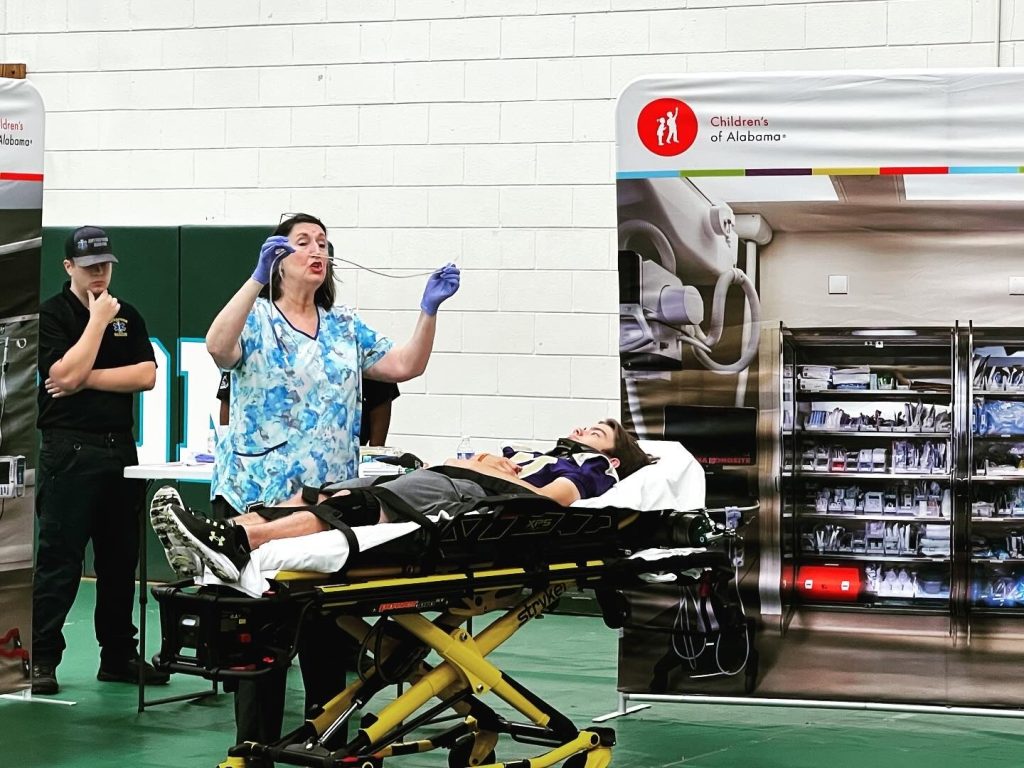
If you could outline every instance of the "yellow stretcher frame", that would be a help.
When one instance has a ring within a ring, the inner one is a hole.
[[[233,747],[218,768],[262,768],[281,763],[316,767],[379,768],[387,758],[445,748],[450,750],[448,765],[478,768],[542,768],[562,764],[568,768],[605,768],[610,762],[615,731],[608,728],[577,729],[569,719],[499,669],[487,657],[573,586],[595,587],[605,580],[613,563],[604,560],[551,564],[540,573],[520,568],[499,568],[411,577],[385,578],[315,586],[320,608],[337,612],[338,625],[362,643],[376,628],[351,609],[380,598],[379,614],[395,624],[401,637],[437,654],[442,661],[433,667],[421,661],[403,677],[410,685],[375,714],[365,718],[355,737],[338,747],[336,738],[349,721],[367,702],[360,699],[368,685],[382,687],[371,677],[354,681],[294,731],[272,746],[248,742]],[[531,758],[495,763],[494,752],[501,734],[508,734],[515,740],[549,747]],[[446,594],[452,602],[432,620],[421,615],[419,599],[395,600],[395,595]],[[441,712],[454,711],[459,722],[430,737],[407,741],[404,737],[414,729],[442,722]],[[479,699],[487,694],[498,697],[529,722],[510,724]],[[464,626],[470,618],[501,609],[503,614],[473,636]],[[378,648],[383,663],[397,653],[402,641],[390,638]],[[309,578],[308,574],[278,574],[281,580]],[[435,698],[440,702],[422,714],[416,714]]]

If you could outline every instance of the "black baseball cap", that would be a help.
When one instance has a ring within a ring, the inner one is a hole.
[[[77,266],[85,267],[108,262],[117,263],[118,259],[114,255],[111,250],[109,237],[103,229],[92,226],[84,226],[75,230],[68,238],[65,245],[65,255],[68,260],[72,260]]]

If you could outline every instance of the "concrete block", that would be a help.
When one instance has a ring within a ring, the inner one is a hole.
[[[464,63],[460,61],[445,61],[441,62],[396,63],[394,72],[395,88],[395,100],[401,102],[434,102],[459,101],[463,99],[465,88]]]
[[[694,53],[689,55],[687,60],[688,72],[704,72],[721,71],[728,72],[759,71],[765,69],[765,55],[759,51],[724,51],[726,52]]]
[[[888,45],[953,43],[970,42],[972,33],[972,0],[894,0],[887,4],[887,41]]]
[[[149,29],[179,29],[193,26],[195,18],[195,0],[175,0],[175,2],[154,2],[150,0],[130,0],[129,9],[129,27],[134,30]]]
[[[228,26],[227,39],[226,62],[229,66],[244,66],[267,67],[292,64],[292,31],[289,27],[267,26],[232,26]]]
[[[646,53],[650,51],[650,21],[648,12],[618,12],[614,13],[588,13],[575,16],[574,41],[574,55],[578,57]]]
[[[194,151],[194,186],[199,187],[220,188],[243,187],[255,187],[258,183],[258,173],[259,151],[253,147],[246,149],[200,149]]]
[[[457,294],[447,301],[444,306],[449,311],[458,311],[466,313],[492,312],[499,304],[499,276],[497,272],[476,268],[472,254],[466,254],[459,266],[463,271],[462,286]],[[420,293],[414,294],[414,302],[409,305],[418,307],[423,284],[425,286],[425,277],[420,285]],[[410,280],[405,282],[415,283],[417,281]],[[472,322],[472,317],[465,322]]]
[[[156,35],[159,42],[155,48],[160,51],[160,60],[162,68],[201,68],[222,67],[227,64],[227,46],[228,30],[224,28],[195,28],[162,30],[151,34]],[[124,55],[129,57],[133,54],[131,49],[124,51]]]
[[[535,227],[564,226],[571,220],[572,202],[572,188],[567,186],[535,186],[502,187],[500,200],[501,212],[501,225],[513,227]]]
[[[995,65],[992,42],[976,42],[967,44],[947,45],[932,45],[926,46],[927,54],[927,66],[934,68],[984,67]]]
[[[394,176],[396,185],[458,185],[464,182],[464,149],[459,146],[440,146],[419,145],[395,147]]]
[[[604,357],[572,357],[570,368],[570,395],[572,399],[585,398],[612,401],[619,397],[621,382],[620,363],[617,355]]]
[[[164,32],[150,31],[133,31],[129,32],[108,32],[98,33],[96,37],[98,49],[98,69],[102,71],[117,70],[137,70],[160,69],[162,65],[162,49]]]
[[[250,225],[254,222],[265,223],[269,231],[279,220],[282,206],[282,190],[276,189],[233,188],[229,187],[224,189],[224,217],[222,223],[236,225],[243,224]]]
[[[482,312],[480,313],[465,313],[463,332],[463,351],[471,353],[489,353],[499,351],[503,354],[532,354],[535,341],[535,315],[527,312]]]
[[[501,104],[500,123],[500,139],[502,143],[568,141],[573,135],[573,103],[569,101],[548,101],[546,102],[515,102]]]
[[[352,104],[376,104],[394,101],[394,65],[390,63],[380,64],[357,64],[335,65],[326,67],[326,100],[331,103]]]
[[[68,109],[69,99],[68,83],[71,75],[64,73],[33,73],[29,72],[28,78],[40,93],[47,110],[48,118],[55,113],[64,111]],[[49,132],[49,122],[46,130]]]
[[[259,185],[266,187],[316,187],[325,185],[325,149],[318,147],[282,148],[264,148],[259,150]]]
[[[502,272],[499,277],[499,310],[509,312],[555,312],[564,311],[572,305],[572,273],[544,270],[535,271],[510,271]]]
[[[433,227],[493,227],[499,225],[499,193],[496,187],[466,187],[441,187],[429,189],[429,225]]]
[[[394,181],[394,160],[393,151],[390,147],[372,146],[352,146],[348,147],[326,147],[325,181],[330,186],[350,186],[357,187],[391,185]]]
[[[155,136],[158,144],[163,146],[161,138],[164,128],[163,113],[151,111],[109,110],[90,114],[96,115],[98,126],[98,137],[95,149],[132,149],[152,148]],[[46,136],[49,143],[49,117]],[[73,117],[78,114],[73,112],[68,116]]]
[[[433,436],[445,436],[455,437],[460,434],[461,416],[461,397],[455,396],[403,393],[393,406],[392,427],[403,433]]]
[[[200,108],[211,107],[253,107],[259,105],[259,88],[260,84],[258,70],[247,68],[215,68],[215,69],[194,70],[194,90],[195,106]]]
[[[418,272],[428,272],[448,262],[461,261],[463,254],[461,236],[459,230],[438,228],[409,228],[394,230],[392,248],[385,256],[382,265],[387,268],[401,270],[396,274],[408,274],[413,271]],[[409,277],[410,282],[417,282],[420,278]],[[421,275],[421,282],[425,284],[427,277]]]
[[[568,270],[602,270],[609,269],[613,256],[617,258],[617,248],[612,237],[606,231],[599,229],[568,228],[566,229],[545,229],[538,233],[536,249],[539,262],[551,269]]]
[[[611,78],[610,93],[615,96],[621,93],[628,84],[641,77],[672,72],[683,73],[687,72],[688,55],[683,53],[671,54],[620,56],[613,57],[611,61]]]
[[[538,12],[538,0],[466,0],[466,15],[470,17],[493,16],[532,16]]]
[[[99,69],[99,42],[101,35],[97,32],[74,32],[64,34],[57,38],[49,35],[32,40],[26,39],[7,41],[7,56],[16,55],[20,53],[32,53],[32,58],[26,60],[32,70],[39,72],[89,72]]]
[[[902,46],[852,48],[845,51],[844,69],[886,69],[909,68],[922,68],[927,66],[927,47],[908,45]]]
[[[320,23],[316,24],[303,24],[291,27],[292,45],[292,52],[291,64],[325,64],[358,63],[360,59],[360,34],[359,25],[352,23]]]
[[[291,110],[285,107],[252,108],[232,109],[226,111],[226,145],[230,147],[280,147],[292,145]]]
[[[532,58],[569,56],[573,55],[574,36],[574,17],[569,15],[555,16],[536,16],[506,17],[501,20],[501,58]]]
[[[465,183],[470,184],[496,185],[509,184],[532,184],[536,182],[536,146],[531,144],[489,144],[482,146],[466,146],[465,151]]]
[[[190,70],[152,70],[132,72],[130,82],[130,97],[134,109],[184,109],[193,106],[195,91],[195,73]]]
[[[615,188],[613,184],[577,186],[572,189],[572,211],[571,224],[576,227],[614,228],[616,221],[616,209]]]
[[[535,268],[536,260],[535,256],[537,236],[537,230],[517,228],[487,229],[467,230],[462,233],[462,248],[465,255],[464,262],[468,267],[501,270],[531,270]]]
[[[886,2],[846,2],[840,3],[808,4],[806,11],[806,45],[811,48],[878,46],[886,44]]]
[[[359,191],[345,187],[312,187],[278,191],[278,207],[280,207],[283,193],[288,195],[288,211],[315,211],[329,228],[328,236],[333,237],[334,228],[355,227],[358,223],[358,209]],[[279,211],[275,216],[276,221],[283,211]]]
[[[490,397],[468,396],[462,398],[462,427],[460,434],[472,435],[475,445],[479,440],[482,446],[489,439],[499,443],[506,440],[527,439],[532,438],[533,418],[533,400],[506,396]]]
[[[611,75],[611,57],[589,57],[585,58],[551,59],[538,61],[538,99],[543,100],[609,98],[615,95],[610,91]]]
[[[457,393],[461,395],[498,395],[498,358],[494,355],[478,355],[462,353],[446,354],[433,353],[425,375],[427,393]]]
[[[675,11],[656,11],[649,14],[651,25],[651,38],[650,51],[658,53],[690,53],[700,51],[719,51],[726,48],[726,11],[722,9],[687,9]],[[660,70],[666,72],[675,70]]]
[[[199,2],[195,4],[194,13],[194,22],[196,27],[220,27],[251,26],[259,24],[259,12],[260,0],[217,0],[217,2]]]
[[[54,112],[47,113],[45,129],[46,151],[43,155],[65,153],[69,150],[91,150],[113,148],[101,146],[99,131],[99,112]],[[40,89],[46,103],[46,93]],[[50,187],[48,178],[45,186]]]
[[[465,144],[498,142],[499,136],[500,105],[492,103],[447,103],[443,104],[431,104],[429,110],[429,126],[428,141],[435,144],[450,143]]]
[[[125,22],[130,16],[130,0],[107,0],[101,3],[81,2],[67,2],[67,30],[81,32],[88,31],[111,30],[123,29]]]
[[[572,141],[587,141],[610,142],[615,140],[614,99],[577,102],[572,104]]]
[[[431,19],[461,17],[465,15],[465,0],[395,0],[395,19]]]
[[[224,146],[225,128],[225,111],[216,109],[167,111],[158,114],[157,148],[216,148]],[[152,137],[148,146],[152,147]]]
[[[304,66],[302,67],[269,67],[259,68],[260,106],[291,106],[297,104],[322,104],[325,100],[325,66]]]
[[[429,59],[429,21],[390,21],[388,22],[370,22],[362,24],[360,28],[360,59],[365,62],[425,61]]]
[[[290,144],[298,146],[310,146],[355,145],[358,141],[358,107],[353,105],[342,106],[296,106],[289,110],[290,128]]]
[[[63,32],[68,30],[68,2],[61,1],[55,2],[39,2],[39,0],[8,0],[6,4],[6,22],[5,31],[9,36],[21,33],[30,33]]]
[[[422,227],[428,225],[428,191],[423,188],[366,188],[359,191],[359,225],[374,227]]]
[[[544,357],[524,355],[502,355],[498,362],[498,382],[500,394],[504,396],[555,397],[568,397],[570,390],[570,378],[569,359],[564,357]]]
[[[428,104],[373,105],[361,107],[359,111],[359,144],[425,144],[428,140]]]
[[[537,97],[537,62],[524,59],[500,60],[470,61],[465,64],[465,100],[472,101],[505,102],[509,101],[532,100]]]
[[[452,60],[495,59],[501,56],[501,20],[496,18],[463,18],[458,19],[431,21],[429,31],[429,59],[434,60]]]
[[[812,71],[825,69],[830,70],[840,69],[845,66],[846,56],[842,49],[811,49],[813,50],[769,51],[765,52],[765,67],[770,70],[791,70],[795,71],[806,70]]]
[[[111,110],[132,109],[131,92],[131,72],[78,72],[68,75],[68,91],[67,108],[74,111],[83,110],[94,110],[98,104],[102,104],[104,109]]]
[[[614,179],[614,145],[608,142],[577,142],[562,144],[542,144],[537,146],[537,181],[541,184],[599,184],[612,183]]]
[[[801,49],[805,46],[805,5],[728,8],[726,18],[726,46],[730,51]]]
[[[617,401],[545,398],[534,401],[534,433],[537,439],[552,442],[567,435],[575,428],[584,428],[610,417],[617,417],[619,410]]]
[[[315,24],[327,21],[327,0],[260,0],[259,7],[260,24]]]
[[[587,272],[573,272],[572,277],[572,299],[571,310],[575,312],[606,313],[617,317],[618,311],[618,271],[589,271]]]
[[[609,326],[613,318],[609,315],[560,312],[561,313],[539,313],[536,317],[536,338],[534,351],[538,355],[558,355],[568,357],[576,355],[608,356],[611,352],[608,345],[609,335]],[[614,319],[618,322],[617,314]]]

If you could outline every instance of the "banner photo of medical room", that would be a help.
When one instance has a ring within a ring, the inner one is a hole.
[[[630,621],[620,642],[619,690],[627,694],[712,695],[1003,708],[1024,707],[1024,689],[1013,683],[1024,660],[1024,264],[1024,73],[1008,70],[715,74],[642,79],[625,88],[617,107],[617,188],[623,419],[644,438],[678,440],[706,470],[706,506],[737,531],[729,590],[663,584],[654,596],[628,594]]]
[[[35,88],[26,80],[0,79],[0,286],[0,485],[0,693],[22,690],[29,686],[34,514],[34,473],[36,434],[36,385],[40,255],[41,251],[44,112],[42,102]]]

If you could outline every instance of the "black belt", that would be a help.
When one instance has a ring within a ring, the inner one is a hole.
[[[43,440],[52,439],[65,439],[100,447],[108,447],[130,443],[134,443],[135,439],[130,431],[101,433],[62,429],[44,429],[42,433]]]

